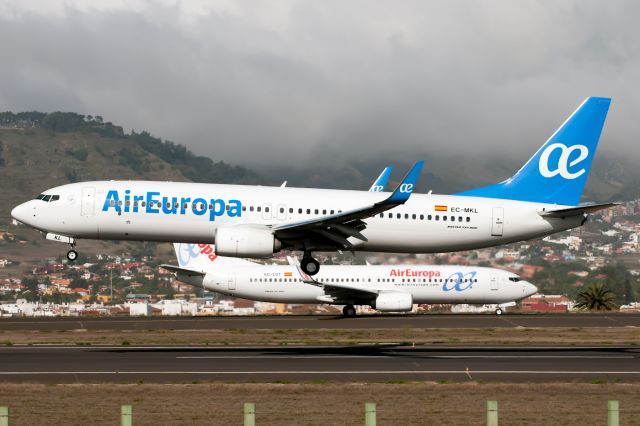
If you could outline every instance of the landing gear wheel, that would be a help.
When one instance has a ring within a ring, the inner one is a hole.
[[[497,316],[501,316],[503,314],[503,310],[501,308],[497,308],[495,311],[495,313]]]
[[[78,255],[77,251],[76,251],[72,249],[67,252],[67,259],[70,261],[74,261],[77,259]]]
[[[318,261],[313,258],[309,256],[310,257],[303,257],[302,261],[301,262],[301,267],[302,271],[310,276],[316,275],[319,271],[320,269],[320,265]]]
[[[353,317],[356,315],[356,311],[353,305],[345,305],[343,308],[343,315],[346,317]]]

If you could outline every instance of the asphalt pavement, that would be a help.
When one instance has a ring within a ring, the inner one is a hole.
[[[379,382],[405,380],[451,381],[542,382],[574,381],[589,382],[640,382],[640,347],[507,347],[493,346],[438,347],[418,346],[274,347],[150,347],[88,347],[16,346],[0,348],[0,382],[66,383],[85,382],[97,383],[106,382],[190,382],[194,381],[291,382],[327,380],[338,381],[372,381]]]
[[[146,318],[114,317],[97,318],[89,317],[59,318],[0,318],[0,331],[9,330],[36,330],[41,331],[70,330],[154,330],[159,329],[182,330],[249,329],[316,329],[323,328],[346,329],[397,328],[488,328],[515,327],[640,327],[640,314],[605,313],[601,314],[592,314],[507,314],[500,316],[489,314],[373,315],[363,315],[352,318],[345,318],[339,315],[233,316],[199,317],[150,317]]]

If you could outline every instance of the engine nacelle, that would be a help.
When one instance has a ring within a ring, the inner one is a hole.
[[[380,311],[408,311],[412,310],[413,304],[412,296],[410,293],[400,292],[381,292],[376,299],[373,308]]]
[[[271,230],[265,227],[252,225],[240,225],[236,226],[218,227],[215,234],[215,246],[216,254],[221,256],[240,257],[270,257],[275,253],[279,251],[281,247],[280,241],[276,239]]]

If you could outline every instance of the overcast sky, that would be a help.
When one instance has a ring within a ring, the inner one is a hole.
[[[392,150],[439,149],[452,153],[533,152],[586,96],[612,96],[613,100],[600,151],[640,155],[637,146],[640,118],[640,1],[385,1],[210,1],[72,0],[0,1],[0,110],[70,111],[101,116],[128,129],[146,130],[216,159],[243,164],[305,162],[319,154],[342,159]]]

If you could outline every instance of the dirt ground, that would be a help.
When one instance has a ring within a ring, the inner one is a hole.
[[[540,345],[546,344],[577,345],[640,345],[640,328],[630,327],[587,328],[513,328],[434,329],[413,328],[401,329],[236,329],[214,330],[151,330],[95,331],[78,330],[68,331],[0,331],[0,345],[31,344],[114,345],[139,345],[150,344],[173,345],[294,345],[300,344],[335,345],[384,343],[444,345],[463,344],[467,345],[488,344],[504,345],[513,344],[523,344]]]
[[[121,404],[133,405],[133,424],[139,425],[179,424],[208,425],[242,425],[243,402],[256,402],[256,425],[364,425],[364,402],[377,402],[378,425],[480,425],[485,423],[486,400],[498,400],[500,425],[605,425],[607,416],[607,400],[616,399],[620,401],[620,425],[640,425],[640,385],[620,384],[447,384],[414,382],[409,383],[362,383],[340,384],[333,383],[255,384],[213,383],[189,384],[144,384],[130,385],[108,384],[48,385],[24,384],[3,384],[0,388],[0,406],[10,406],[10,425],[118,425]]]

